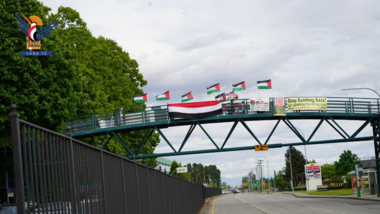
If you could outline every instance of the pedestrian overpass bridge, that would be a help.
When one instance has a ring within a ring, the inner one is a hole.
[[[97,136],[103,136],[103,140],[99,142],[100,146],[107,144],[111,138],[116,138],[130,154],[128,157],[132,159],[154,157],[220,152],[256,149],[255,145],[268,145],[268,148],[278,148],[284,146],[291,146],[350,142],[357,141],[374,140],[377,159],[380,153],[379,136],[380,99],[376,98],[340,97],[327,97],[327,109],[324,111],[313,110],[289,111],[285,107],[285,115],[281,116],[275,116],[274,107],[274,98],[269,98],[270,106],[269,111],[265,112],[252,112],[249,108],[249,99],[236,100],[234,104],[227,102],[223,105],[223,113],[217,116],[193,120],[170,120],[166,105],[148,107],[116,111],[105,112],[71,118],[67,123],[68,127],[74,138],[81,138]],[[196,126],[199,126],[215,147],[215,149],[209,149],[190,151],[182,151],[182,149],[191,135]],[[157,131],[171,148],[173,152],[154,154],[140,154],[141,151],[147,140],[154,131]],[[242,124],[256,142],[249,146],[224,148],[238,123]],[[203,127],[202,124],[219,123],[224,122],[232,122],[233,124],[222,145],[219,147]],[[280,122],[285,123],[294,134],[299,138],[300,142],[281,144],[283,143],[267,144],[275,130]],[[170,142],[162,132],[161,129],[189,125],[190,127],[178,151],[174,148]],[[277,121],[265,142],[261,142],[256,136],[251,128],[246,123],[246,121],[263,121],[265,120],[273,120]],[[136,151],[131,151],[120,136],[119,133],[136,130],[146,130],[145,136],[141,140],[139,149]],[[318,141],[313,141],[313,137],[323,122],[328,124],[342,137],[339,139],[333,139]],[[309,137],[307,138],[300,134],[296,127],[292,124],[291,120],[320,120]],[[363,121],[363,124],[353,133],[349,134],[340,126],[337,120],[350,120]],[[370,123],[373,128],[373,136],[356,137]]]

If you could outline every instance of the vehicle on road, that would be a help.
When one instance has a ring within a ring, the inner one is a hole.
[[[234,189],[233,191],[232,189],[233,194],[240,193],[240,190],[238,190]]]
[[[17,206],[14,204],[3,204],[5,205],[0,205],[0,214],[17,214]]]

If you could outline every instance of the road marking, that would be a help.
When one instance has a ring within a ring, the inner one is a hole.
[[[326,212],[335,213],[332,211],[326,210]]]
[[[214,214],[215,206],[215,204],[217,199],[218,198],[214,199],[213,205],[212,214]]]

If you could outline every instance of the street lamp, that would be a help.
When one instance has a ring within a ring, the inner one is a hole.
[[[294,194],[294,190],[293,177],[292,169],[291,154],[291,146],[289,146],[289,156],[290,162],[291,176],[291,183],[292,191]]]
[[[197,182],[198,175],[203,173],[204,172],[199,172],[196,177],[196,184]]]
[[[306,167],[304,167],[305,179],[307,187],[308,192],[310,193],[309,187],[309,183],[306,175]],[[308,163],[308,162],[306,150],[306,145],[304,145],[305,156],[306,162],[306,166]],[[305,139],[305,136],[302,130],[297,127],[294,127],[299,131],[300,131],[304,139]]]
[[[348,88],[346,89],[342,89],[342,91],[353,90],[370,90],[374,92],[375,93],[380,97],[380,94],[374,90],[370,88]]]
[[[267,158],[263,156],[259,156],[265,158],[267,162],[267,166],[268,176],[268,191],[270,191],[270,184],[269,171],[269,164]]]

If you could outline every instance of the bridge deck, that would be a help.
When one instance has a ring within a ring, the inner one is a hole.
[[[69,120],[67,124],[71,127],[71,132],[73,133],[73,137],[80,138],[92,136],[103,135],[109,131],[118,132],[133,130],[139,130],[154,126],[158,128],[165,128],[173,126],[189,125],[195,122],[202,124],[225,122],[232,122],[241,119],[245,121],[264,120],[277,120],[280,118],[274,115],[274,98],[270,98],[270,111],[266,112],[256,112],[250,111],[249,99],[236,100],[234,104],[227,102],[223,103],[223,112],[221,115],[197,120],[170,120],[168,116],[167,106],[166,105],[124,110],[122,111],[112,111],[76,117]],[[286,107],[286,117],[290,119],[320,119],[325,117],[337,119],[352,120],[366,120],[379,117],[380,111],[380,100],[376,98],[331,97],[327,97],[327,111],[321,111],[310,110],[304,111],[289,111]]]

